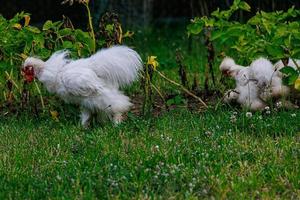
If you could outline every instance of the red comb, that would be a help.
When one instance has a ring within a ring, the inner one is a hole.
[[[34,79],[34,71],[33,66],[29,65],[27,67],[26,65],[23,69],[22,67],[22,74],[24,77],[26,81],[27,82],[29,83],[33,81]]]

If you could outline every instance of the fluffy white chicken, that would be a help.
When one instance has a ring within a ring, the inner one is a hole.
[[[228,103],[232,102],[236,102],[243,106],[244,107],[249,108],[252,110],[257,110],[263,108],[265,105],[263,101],[259,98],[259,89],[257,86],[257,81],[253,79],[253,73],[250,67],[248,65],[247,67],[236,64],[234,60],[231,58],[227,57],[221,62],[220,67],[220,69],[223,75],[231,77],[234,78],[236,82],[236,88],[232,90],[230,90],[226,92],[224,97],[224,101]]]
[[[220,70],[227,75],[228,75],[236,79],[236,87],[233,91],[231,90],[228,91],[225,96],[225,102],[229,102],[236,101],[244,107],[250,108],[252,110],[259,110],[263,109],[266,105],[265,101],[275,97],[277,98],[279,97],[286,96],[288,92],[288,88],[282,84],[282,78],[280,77],[270,61],[264,58],[260,58],[252,62],[250,66],[246,67],[241,66],[236,64],[233,59],[229,58],[225,58],[220,66]]]
[[[77,104],[81,106],[81,124],[86,127],[88,126],[93,113],[104,112],[116,125],[122,121],[122,114],[128,111],[131,105],[129,97],[124,95],[119,89],[124,86],[131,84],[138,76],[138,72],[142,69],[142,62],[140,57],[137,52],[125,46],[115,46],[110,48],[100,50],[95,54],[88,58],[84,58],[76,60],[68,59],[68,51],[60,51],[55,53],[45,62],[40,59],[32,57],[27,58],[23,65],[23,69],[33,69],[35,77],[42,82],[49,92],[56,94],[67,103]]]

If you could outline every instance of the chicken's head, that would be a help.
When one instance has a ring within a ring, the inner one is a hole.
[[[237,74],[238,74],[240,70],[244,68],[243,66],[237,65],[233,59],[228,57],[227,57],[225,58],[224,58],[219,67],[223,75],[226,76],[230,77],[235,78]]]
[[[220,68],[221,71],[224,76],[228,76],[233,77],[232,70],[231,71],[232,66],[236,65],[233,59],[232,59],[228,57],[227,57],[223,59],[222,63],[221,63],[219,68]]]
[[[44,66],[44,61],[41,61],[43,60],[36,58],[30,57],[26,59],[22,67],[21,72],[22,75],[26,81],[27,82],[29,83],[33,81],[36,76],[39,76]]]

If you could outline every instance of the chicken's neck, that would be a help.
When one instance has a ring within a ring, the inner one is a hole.
[[[45,67],[44,67],[42,72],[38,78],[44,85],[47,89],[49,92],[53,93],[57,92],[57,89],[59,86],[61,78],[60,77],[63,69],[67,62],[56,64],[55,65],[50,63],[47,63],[46,61]]]

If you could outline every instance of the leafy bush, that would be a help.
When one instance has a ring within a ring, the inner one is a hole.
[[[286,12],[282,11],[269,12],[259,11],[245,23],[230,20],[231,16],[238,10],[250,11],[250,7],[246,2],[239,0],[235,0],[233,4],[228,10],[224,11],[217,10],[212,13],[210,18],[206,17],[198,18],[193,19],[187,28],[189,35],[194,34],[200,34],[207,30],[212,32],[210,40],[218,47],[219,53],[224,53],[228,56],[237,58],[240,63],[248,64],[253,60],[260,56],[266,56],[275,61],[282,59],[283,60],[290,58],[300,58],[300,31],[299,33],[300,23],[298,20],[300,15],[300,10],[297,10],[293,7]],[[292,72],[286,68],[283,72],[287,72],[288,79],[294,83],[297,79],[299,74],[299,69]]]
[[[62,21],[53,22],[49,20],[45,22],[41,28],[30,25],[30,14],[22,12],[17,14],[11,19],[6,19],[0,15],[0,90],[4,92],[0,94],[0,112],[3,107],[15,110],[17,110],[18,106],[24,107],[32,102],[34,103],[33,107],[37,107],[37,101],[29,101],[30,96],[38,97],[40,103],[43,108],[45,107],[44,99],[43,97],[45,93],[39,88],[41,88],[37,82],[31,85],[27,84],[20,75],[20,67],[23,61],[29,56],[37,56],[44,60],[49,58],[53,52],[63,49],[68,49],[71,53],[71,57],[87,57],[103,46],[112,46],[115,42],[104,37],[106,33],[115,34],[113,29],[109,31],[104,30],[95,36],[90,15],[88,20],[89,28],[89,32],[74,28],[71,21],[67,18]],[[133,33],[126,32],[124,35],[122,32],[118,32],[118,43],[121,43],[123,38],[127,37],[131,37]],[[89,1],[80,1],[87,9],[88,14],[90,14],[89,6],[88,5]],[[103,26],[107,27],[115,25],[106,20],[102,21]],[[121,23],[118,23],[118,30],[121,30]]]
[[[95,48],[93,40],[89,32],[85,32],[79,29],[67,27],[65,23],[61,21],[56,22],[48,21],[45,22],[41,29],[37,27],[29,25],[30,23],[30,14],[22,12],[14,16],[12,19],[8,20],[1,16],[0,17],[0,90],[4,92],[2,97],[0,100],[11,103],[15,102],[19,103],[26,100],[22,100],[25,90],[35,87],[35,91],[40,92],[39,87],[36,83],[34,86],[27,86],[20,76],[20,66],[24,60],[29,56],[37,55],[42,59],[46,59],[55,51],[63,49],[68,49],[74,57],[88,56],[93,52]]]

